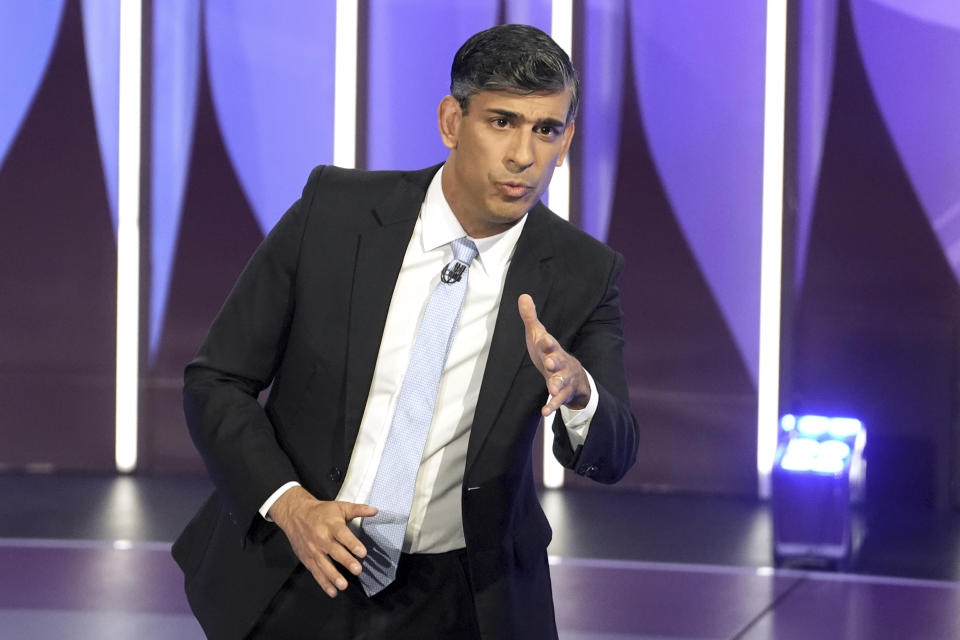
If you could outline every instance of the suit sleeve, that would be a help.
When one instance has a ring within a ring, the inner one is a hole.
[[[253,254],[211,326],[195,357],[185,368],[183,396],[184,410],[189,431],[232,521],[247,535],[259,520],[258,508],[281,484],[298,479],[292,463],[278,442],[274,427],[256,398],[271,382],[283,356],[295,303],[294,294],[301,243],[308,213],[323,169],[319,167],[312,172],[301,197],[285,214]]]
[[[615,253],[601,297],[585,322],[575,336],[569,350],[593,376],[599,396],[597,408],[584,443],[574,450],[571,446],[568,434],[558,411],[553,427],[554,435],[553,452],[559,462],[579,474],[602,483],[614,483],[621,479],[636,461],[639,426],[631,411],[623,359],[622,315],[617,281],[622,271],[623,257]]]

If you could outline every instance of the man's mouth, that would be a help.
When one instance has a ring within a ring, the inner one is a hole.
[[[525,196],[532,190],[532,186],[525,183],[519,182],[505,181],[507,182],[498,182],[496,183],[499,190],[505,195],[512,198],[519,198]]]

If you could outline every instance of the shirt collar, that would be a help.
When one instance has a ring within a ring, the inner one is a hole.
[[[467,235],[452,211],[442,191],[441,179],[445,164],[434,176],[429,186],[420,212],[421,224],[421,239],[423,252],[428,252],[448,244],[452,241]],[[477,260],[487,274],[501,273],[509,262],[528,216],[525,214],[518,222],[500,234],[483,238],[471,238],[479,250]]]

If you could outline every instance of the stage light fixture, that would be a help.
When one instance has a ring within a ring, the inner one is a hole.
[[[787,414],[781,418],[777,450],[772,477],[772,500],[774,524],[774,554],[777,564],[802,562],[829,563],[839,568],[847,566],[857,545],[861,533],[851,505],[863,499],[866,464],[863,456],[866,442],[866,431],[861,421],[854,418]]]

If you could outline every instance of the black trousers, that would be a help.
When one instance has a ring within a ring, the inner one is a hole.
[[[303,565],[299,565],[272,601],[250,634],[247,640],[404,640],[480,640],[465,551],[461,549],[441,554],[401,554],[395,582],[371,598],[365,594],[357,578],[345,570],[340,571],[348,581],[348,587],[334,599],[326,595]]]

